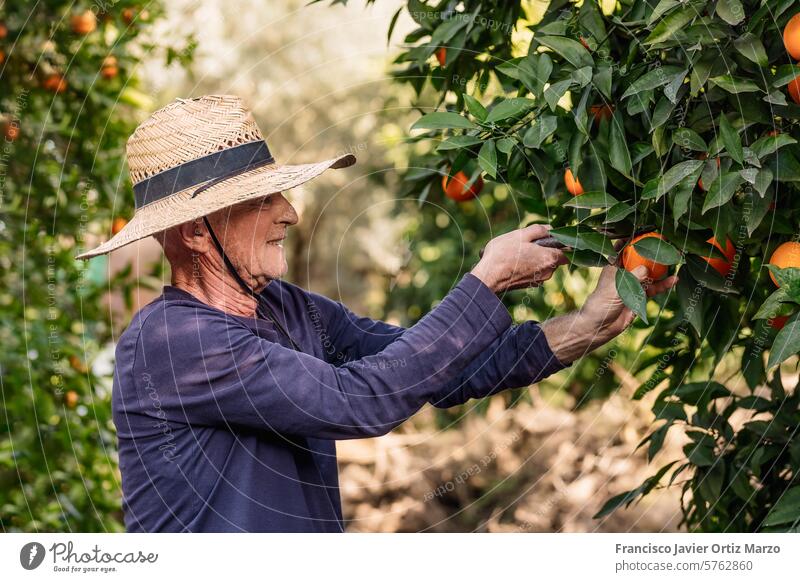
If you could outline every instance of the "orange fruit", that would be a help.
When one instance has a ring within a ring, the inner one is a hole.
[[[612,106],[607,104],[596,104],[591,106],[590,107],[590,112],[593,116],[596,122],[599,123],[601,119],[611,120],[614,110]]]
[[[436,57],[438,62],[441,67],[444,67],[446,62],[447,49],[444,47],[440,47],[436,52]]]
[[[796,267],[800,267],[800,243],[796,242],[785,242],[778,246],[773,253],[768,263],[781,268]],[[770,271],[770,276],[774,284],[778,286],[778,282]]]
[[[43,83],[43,88],[56,94],[64,92],[67,88],[68,85],[66,79],[61,75],[56,73],[52,73],[46,77]]]
[[[68,390],[64,395],[64,402],[68,408],[75,408],[79,400],[78,394],[73,390]]]
[[[3,134],[7,142],[13,142],[19,137],[20,133],[20,128],[18,122],[6,121],[3,125]]]
[[[78,356],[73,354],[69,356],[69,362],[71,367],[77,372],[83,374],[88,372],[88,368],[81,360]]]
[[[95,30],[97,25],[97,19],[94,12],[90,10],[87,10],[80,14],[73,15],[70,20],[71,28],[75,34],[84,35],[89,34]]]
[[[636,269],[638,266],[643,265],[647,268],[650,278],[657,280],[664,278],[668,271],[668,266],[651,260],[640,255],[634,247],[633,244],[645,238],[658,238],[666,241],[661,234],[654,232],[650,232],[638,236],[632,239],[630,243],[623,249],[622,258],[622,262],[625,269],[630,272]]]
[[[0,65],[4,63],[5,61],[5,52],[1,50],[0,51]]]
[[[458,202],[466,201],[477,197],[483,187],[483,180],[479,177],[468,189],[469,178],[464,172],[460,171],[448,182],[448,175],[443,176],[442,181],[442,188],[447,197]]]
[[[8,30],[6,25],[2,22],[0,22],[0,40],[4,39],[6,38],[8,34]]]
[[[797,77],[789,83],[787,87],[790,95],[792,99],[795,103],[800,103],[800,77]]]
[[[784,29],[783,38],[784,46],[791,57],[796,60],[800,60],[800,12],[791,18]]]
[[[574,176],[569,168],[565,171],[564,178],[565,185],[568,191],[571,195],[576,196],[583,194],[584,190],[578,178]]]
[[[112,223],[112,235],[116,235],[118,233],[127,225],[128,221],[124,218],[120,217],[115,217]]]
[[[127,24],[131,24],[135,17],[135,12],[133,8],[125,8],[122,12],[122,17],[123,21]]]
[[[780,330],[784,327],[788,320],[790,316],[786,315],[782,316],[776,316],[771,318],[767,320],[767,325],[773,329]]]
[[[106,79],[111,79],[117,76],[118,72],[117,61],[116,57],[112,56],[108,56],[104,58],[101,69],[101,76]]]
[[[711,244],[722,252],[726,258],[708,257],[701,257],[724,278],[729,274],[732,267],[732,263],[735,256],[736,250],[732,242],[729,238],[726,238],[726,246],[724,250],[721,245],[714,236],[705,241]]]

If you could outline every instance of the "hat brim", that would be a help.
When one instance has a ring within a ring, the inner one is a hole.
[[[243,173],[213,185],[192,198],[193,193],[202,183],[148,204],[138,209],[132,219],[112,238],[95,248],[80,254],[75,258],[84,260],[110,252],[173,227],[247,200],[292,189],[317,177],[327,170],[352,166],[357,160],[351,153],[313,164],[289,165],[269,164]]]

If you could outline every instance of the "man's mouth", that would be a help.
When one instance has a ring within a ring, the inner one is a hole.
[[[283,246],[284,238],[279,238],[281,239],[276,239],[272,241],[268,241],[267,244],[277,246],[282,248]]]

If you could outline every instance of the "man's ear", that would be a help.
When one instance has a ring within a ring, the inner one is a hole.
[[[184,245],[193,252],[204,254],[210,251],[210,236],[202,218],[197,219],[178,225],[176,234]]]

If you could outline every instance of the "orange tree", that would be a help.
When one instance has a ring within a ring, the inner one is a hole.
[[[73,258],[92,236],[107,236],[132,212],[130,187],[123,177],[124,143],[135,126],[142,93],[136,92],[133,74],[142,57],[157,49],[159,57],[189,59],[191,52],[156,46],[146,39],[148,28],[163,14],[159,3],[149,2],[144,6],[123,0],[108,3],[52,0],[45,3],[5,2],[0,9],[0,111],[3,136],[0,160],[0,280],[0,370],[0,531],[99,531],[121,529],[120,499],[113,427],[110,416],[110,369],[96,366],[97,351],[112,339],[112,329],[103,297],[110,287],[131,291],[125,270],[112,281],[104,280],[101,262],[87,265]]]
[[[800,146],[797,142],[800,92],[794,82],[800,71],[787,49],[800,51],[799,28],[788,27],[786,48],[782,31],[800,8],[798,0],[662,0],[487,2],[480,0],[408,1],[404,7],[416,24],[395,61],[394,79],[412,86],[421,100],[434,101],[412,125],[415,156],[404,175],[404,193],[420,202],[414,235],[421,239],[411,264],[423,267],[432,260],[443,275],[395,289],[393,302],[429,305],[471,264],[490,233],[519,225],[520,216],[551,222],[554,235],[569,247],[573,269],[619,260],[610,233],[628,237],[621,259],[629,266],[646,263],[655,277],[668,270],[680,274],[676,291],[656,298],[649,304],[628,270],[619,270],[616,285],[626,304],[640,316],[636,325],[650,356],[638,359],[632,369],[643,380],[634,399],[655,391],[652,432],[642,442],[652,460],[671,428],[681,424],[688,438],[683,457],[662,466],[639,487],[608,500],[597,518],[630,504],[660,486],[681,487],[683,516],[688,529],[706,531],[796,531],[800,517],[800,389],[784,386],[778,365],[795,363],[800,344],[800,255],[795,253],[800,213],[796,184],[800,179]],[[458,201],[465,196],[480,179],[485,192],[469,202]],[[733,362],[735,374],[721,375],[721,366]],[[656,234],[630,240],[643,229]]]

